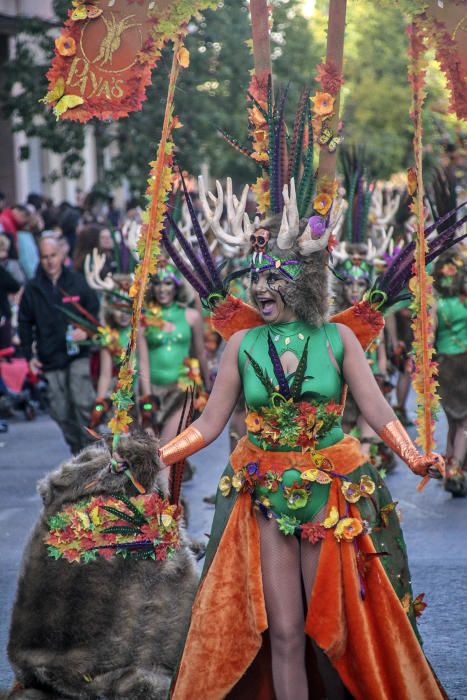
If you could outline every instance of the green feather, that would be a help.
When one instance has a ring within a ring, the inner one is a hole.
[[[137,527],[139,524],[138,520],[133,516],[128,515],[128,514],[110,506],[102,506],[103,509],[130,523],[134,526]]]
[[[259,379],[268,392],[268,395],[272,395],[276,390],[275,386],[271,380],[264,372],[258,363],[254,359],[247,350],[244,351],[248,358],[258,379]]]
[[[140,529],[136,527],[122,526],[112,526],[102,530],[102,533],[107,534],[113,534],[130,535],[141,534]]]
[[[115,497],[126,505],[128,509],[132,511],[136,517],[135,520],[138,519],[140,522],[142,524],[146,522],[146,518],[142,512],[135,506],[129,498],[122,494]]]
[[[309,338],[307,338],[304,349],[300,358],[295,374],[293,382],[291,386],[291,395],[293,400],[297,400],[300,396],[303,382],[305,375],[307,365],[308,357],[308,352]]]

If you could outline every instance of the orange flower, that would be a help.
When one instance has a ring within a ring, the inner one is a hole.
[[[261,431],[263,426],[264,422],[261,416],[255,412],[249,412],[246,417],[245,421],[247,430],[249,432],[256,433]]]
[[[249,111],[249,116],[252,123],[257,127],[262,127],[266,122],[266,121],[261,111],[255,106],[253,106]]]
[[[257,209],[260,214],[264,214],[268,211],[270,204],[269,179],[267,178],[259,177],[256,182],[251,188],[252,191],[255,196],[257,204]]]
[[[363,530],[363,526],[361,521],[356,518],[348,517],[350,518],[344,518],[335,526],[334,534],[337,540],[340,541],[343,539],[348,542],[351,542],[356,537],[361,534]]]
[[[55,40],[55,46],[58,53],[62,56],[68,57],[75,55],[76,51],[76,42],[72,37],[65,34],[63,34],[56,39]]]
[[[320,92],[318,91],[314,97],[310,98],[313,103],[313,112],[321,116],[328,116],[333,113],[334,105],[334,98],[331,94],[324,92]]]
[[[317,195],[313,201],[313,208],[319,215],[325,216],[328,212],[331,206],[332,202],[332,198],[329,194],[325,193],[321,193]]]
[[[413,601],[413,607],[414,613],[417,618],[420,617],[427,606],[427,603],[424,602],[425,593],[420,593]]]
[[[263,150],[267,145],[268,135],[265,129],[256,129],[253,134],[254,138],[254,142],[253,146],[255,150]]]
[[[409,168],[407,172],[407,183],[409,195],[412,196],[415,194],[418,188],[418,182],[417,173],[415,168]]]

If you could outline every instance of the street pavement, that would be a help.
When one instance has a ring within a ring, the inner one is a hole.
[[[447,692],[450,700],[467,700],[467,683],[465,631],[467,627],[467,559],[466,548],[467,499],[454,499],[444,491],[439,483],[430,482],[421,494],[415,490],[417,479],[400,463],[394,473],[388,476],[387,482],[394,499],[398,501],[408,548],[414,594],[425,592],[428,605],[420,622],[425,651]],[[39,416],[35,422],[27,423],[20,418],[10,421],[10,431],[0,436],[0,689],[7,687],[13,678],[5,654],[10,614],[23,547],[40,510],[40,500],[36,493],[36,482],[48,471],[55,468],[67,455],[67,448],[56,425],[46,416]],[[214,508],[203,503],[203,496],[213,493],[228,456],[227,436],[225,432],[215,443],[191,459],[196,471],[194,479],[183,487],[190,509],[190,534],[203,540],[209,532]],[[436,434],[442,451],[446,432],[445,420],[441,418],[437,426]]]

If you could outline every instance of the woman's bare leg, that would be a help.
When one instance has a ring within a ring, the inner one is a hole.
[[[305,613],[303,605],[301,572],[300,567],[300,545],[294,535],[286,536],[280,532],[275,519],[266,519],[261,513],[257,516],[260,532],[262,577],[271,646],[273,678],[276,700],[308,700],[308,686],[305,662],[305,640],[304,625]]]
[[[346,700],[350,697],[337,672],[326,655],[315,642],[311,639],[316,658],[319,672],[325,687],[326,693],[328,700]],[[302,540],[301,545],[301,566],[303,581],[307,602],[309,603],[317,571],[321,547],[321,542],[314,544]],[[326,511],[326,506],[315,516],[314,521],[320,522],[324,519]]]
[[[461,467],[463,467],[465,461],[467,449],[467,419],[456,421],[455,432],[453,443],[453,457],[457,460]]]

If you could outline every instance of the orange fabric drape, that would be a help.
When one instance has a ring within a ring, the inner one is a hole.
[[[444,697],[426,660],[408,619],[379,561],[372,562],[365,581],[366,599],[362,601],[353,543],[337,542],[331,530],[323,541],[318,569],[304,629],[328,655],[356,700],[439,700]],[[249,493],[238,496],[210,568],[198,591],[193,608],[192,619],[172,696],[173,700],[220,700],[226,697],[256,658],[263,644],[263,634],[268,627],[261,578],[259,532]],[[235,472],[248,462],[267,458],[271,466],[287,461],[299,468],[309,463],[309,457],[300,453],[265,453],[243,438],[230,459]],[[356,439],[346,436],[340,443],[320,451],[333,462],[334,470],[348,474],[365,462]],[[335,478],[331,486],[328,508],[337,505],[342,514],[346,505]],[[254,700],[273,700],[269,679],[265,675],[263,684],[257,682]],[[361,536],[358,545],[365,551],[374,551],[370,536]]]

